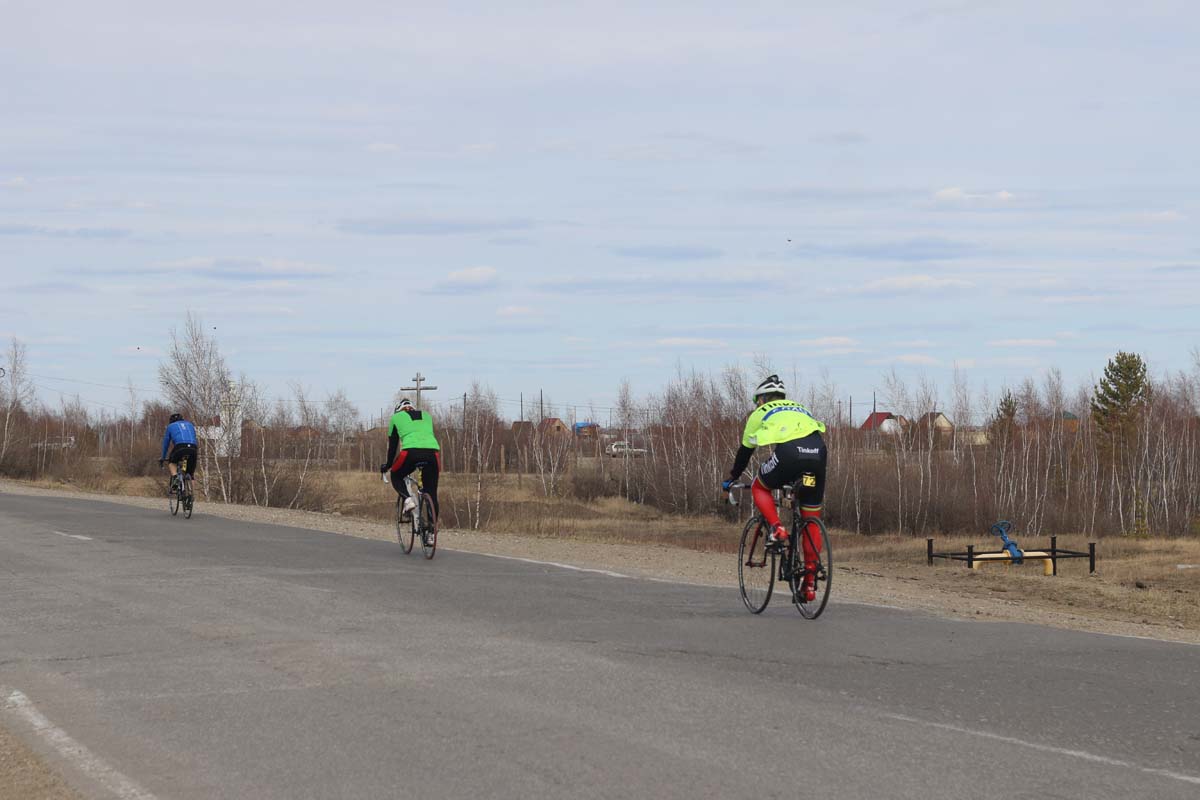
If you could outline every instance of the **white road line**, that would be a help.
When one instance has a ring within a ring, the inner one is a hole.
[[[40,737],[53,747],[58,753],[81,771],[98,782],[122,800],[155,800],[155,796],[143,789],[133,781],[109,766],[45,717],[22,692],[0,687],[0,693],[5,699],[5,706],[26,721]]]
[[[54,534],[83,541],[93,541],[92,537],[81,535],[74,534],[58,531],[52,531]]]
[[[1031,742],[1017,738],[980,730],[972,729],[950,724],[933,722],[903,715],[891,714],[881,714],[884,718],[931,727],[937,729],[975,736],[1044,752],[1076,758],[1087,761],[1112,766],[1132,769],[1186,783],[1200,785],[1200,777],[1157,768],[1148,767],[1125,761],[1087,752]]]
[[[616,578],[630,579],[634,577],[629,575],[607,570],[581,567],[564,563],[539,560],[528,558],[485,553],[476,553],[476,554],[498,559],[509,560],[545,566],[550,566],[573,571],[598,574]]]

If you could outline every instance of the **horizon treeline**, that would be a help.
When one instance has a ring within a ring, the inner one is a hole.
[[[927,377],[908,382],[894,372],[885,376],[877,407],[907,420],[884,430],[852,427],[841,416],[838,387],[828,380],[806,385],[797,398],[828,424],[829,460],[825,512],[830,525],[865,534],[980,533],[998,519],[1009,519],[1023,535],[1069,534],[1200,535],[1200,356],[1199,350],[1189,371],[1154,377],[1137,354],[1117,353],[1096,385],[1068,389],[1056,370],[995,395],[975,390],[959,372],[946,393]],[[198,320],[190,316],[160,364],[160,397],[142,402],[131,387],[128,407],[93,412],[77,397],[52,408],[38,401],[25,348],[14,338],[0,363],[0,476],[99,482],[103,477],[156,474],[162,432],[171,411],[182,409],[202,430],[199,487],[208,500],[321,510],[331,494],[320,478],[321,471],[377,471],[387,446],[381,433],[364,437],[364,418],[341,390],[318,401],[295,383],[288,398],[270,398],[246,375],[235,375]],[[718,487],[731,465],[759,372],[772,371],[761,361],[752,376],[739,366],[710,373],[680,371],[655,393],[636,398],[628,381],[621,384],[606,432],[585,437],[538,422],[560,415],[553,402],[530,403],[523,427],[506,418],[494,391],[476,382],[457,401],[432,404],[446,471],[466,475],[443,504],[449,525],[484,528],[499,504],[495,473],[515,473],[546,497],[586,501],[617,496],[673,514],[730,514]],[[614,440],[627,440],[646,453],[610,459],[603,446]]]

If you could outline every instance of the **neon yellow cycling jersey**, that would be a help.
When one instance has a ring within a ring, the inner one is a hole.
[[[742,445],[749,448],[780,443],[802,438],[816,432],[825,433],[826,427],[823,422],[817,421],[806,408],[795,401],[784,399],[768,402],[758,407],[748,418],[742,439]]]

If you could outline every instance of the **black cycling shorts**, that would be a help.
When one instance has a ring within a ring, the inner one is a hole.
[[[167,460],[172,463],[178,464],[182,461],[185,462],[183,467],[184,471],[190,474],[194,474],[197,460],[198,451],[196,445],[186,444],[176,444],[172,449]]]
[[[404,478],[419,469],[421,474],[421,480],[424,491],[429,494],[433,502],[435,514],[440,514],[440,505],[438,497],[438,482],[441,466],[440,450],[422,449],[400,450],[391,468],[391,482],[396,491],[403,497],[408,498],[407,488],[404,483]]]
[[[803,438],[777,444],[771,457],[761,466],[758,477],[767,488],[778,489],[795,483],[796,496],[801,506],[820,506],[823,501],[826,474],[827,452],[822,434],[817,432]]]

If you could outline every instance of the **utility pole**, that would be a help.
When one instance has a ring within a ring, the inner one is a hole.
[[[422,391],[430,391],[437,390],[438,386],[426,386],[422,389],[422,384],[429,380],[418,371],[412,379],[414,385],[409,387],[401,387],[400,391],[405,392],[411,391],[415,392],[415,398],[414,403],[418,409],[422,409],[421,402],[421,395]]]
[[[540,389],[539,392],[539,416],[540,420],[545,418],[544,409],[544,391]]]
[[[520,392],[520,415],[519,419],[523,421],[524,417],[523,392]]]

